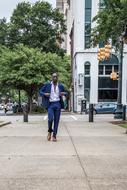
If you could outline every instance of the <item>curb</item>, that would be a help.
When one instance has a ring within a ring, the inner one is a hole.
[[[2,127],[6,125],[11,124],[11,122],[4,122],[0,124],[0,127]]]

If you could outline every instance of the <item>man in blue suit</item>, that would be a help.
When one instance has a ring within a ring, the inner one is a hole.
[[[62,84],[58,82],[58,77],[57,73],[53,73],[52,76],[52,81],[48,83],[47,83],[43,86],[42,87],[39,92],[42,97],[42,103],[44,107],[48,110],[48,133],[47,140],[50,141],[52,136],[52,139],[55,143],[57,140],[56,136],[57,134],[58,128],[60,117],[61,112],[61,108],[63,108],[63,103],[62,96],[66,95],[66,93]],[[54,121],[54,128],[52,128],[52,125]],[[53,133],[53,137],[52,134],[52,132]]]

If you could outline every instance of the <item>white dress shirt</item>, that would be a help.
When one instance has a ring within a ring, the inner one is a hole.
[[[55,86],[53,83],[53,82],[51,82],[52,86],[51,87],[50,102],[55,102],[60,101],[59,91],[58,82]]]

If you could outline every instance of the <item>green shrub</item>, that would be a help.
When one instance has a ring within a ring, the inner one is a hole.
[[[45,113],[46,112],[45,108],[44,108],[40,106],[37,106],[33,108],[32,111],[34,113]]]

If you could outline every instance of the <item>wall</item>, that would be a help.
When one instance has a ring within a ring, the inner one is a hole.
[[[76,111],[80,112],[81,110],[81,106],[79,100],[80,100],[85,97],[84,96],[84,84],[81,86],[78,85],[78,76],[80,73],[84,74],[84,63],[88,61],[91,63],[91,71],[90,76],[91,74],[90,91],[90,103],[94,103],[94,104],[98,102],[98,64],[97,55],[98,47],[85,50],[84,49],[84,38],[85,30],[84,32],[85,16],[84,18],[85,12],[84,14],[85,8],[85,0],[80,0],[80,4],[78,0],[71,0],[71,6],[69,11],[68,9],[68,36],[67,40],[68,46],[68,53],[70,53],[68,40],[69,38],[69,33],[74,22],[74,44],[73,65],[73,74],[74,94],[74,111]],[[123,69],[123,76],[122,83],[123,81],[122,96],[122,100],[123,104],[127,104],[127,66],[126,62],[127,58],[127,45],[124,49],[125,54],[124,52]],[[99,0],[92,0],[92,17],[93,17],[97,14],[98,8]],[[94,27],[96,23],[92,23],[92,27]]]

